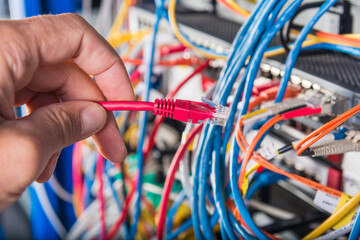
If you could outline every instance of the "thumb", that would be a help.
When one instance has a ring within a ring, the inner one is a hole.
[[[36,110],[28,116],[17,120],[1,121],[0,126],[0,151],[4,157],[0,157],[0,165],[5,167],[0,169],[0,211],[20,197],[25,188],[41,175],[52,156],[63,148],[82,139],[86,138],[101,130],[104,126],[107,118],[106,110],[96,103],[83,101],[72,101],[61,103],[47,105]],[[6,181],[9,179],[14,179],[14,181]]]
[[[28,128],[36,130],[33,134],[34,139],[44,150],[43,154],[49,157],[63,148],[88,137],[96,133],[102,129],[106,123],[107,115],[106,110],[101,106],[93,102],[81,101],[72,101],[70,102],[66,102],[48,105],[38,109],[23,120],[27,122]]]

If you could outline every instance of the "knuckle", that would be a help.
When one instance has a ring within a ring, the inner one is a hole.
[[[69,19],[70,22],[79,24],[81,26],[87,26],[88,24],[85,19],[78,14],[74,13],[66,13],[61,15]]]
[[[67,145],[71,144],[71,140],[77,137],[81,132],[81,125],[80,116],[72,114],[68,111],[61,107],[55,109],[49,108],[44,119],[43,124],[50,130],[50,134],[55,134],[58,138],[59,143],[63,146],[67,146]]]
[[[18,81],[27,75],[31,75],[38,63],[38,59],[36,54],[34,54],[33,50],[30,45],[30,41],[26,41],[21,31],[21,26],[15,22],[14,24],[10,24],[4,29],[0,31],[1,36],[2,35],[8,36],[0,40],[1,56],[2,61],[6,64],[8,70],[10,70],[11,77],[16,81]]]

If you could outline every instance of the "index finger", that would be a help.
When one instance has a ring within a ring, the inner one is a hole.
[[[133,100],[134,96],[133,90],[123,63],[119,56],[106,40],[102,37],[82,18],[78,15],[74,14],[60,14],[62,15],[34,17],[26,20],[19,20],[18,27],[22,33],[32,51],[36,50],[32,56],[37,55],[38,65],[44,65],[55,64],[66,60],[71,59],[82,69],[87,73],[94,76],[99,87],[108,100]]]

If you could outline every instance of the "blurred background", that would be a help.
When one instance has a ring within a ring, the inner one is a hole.
[[[59,232],[68,232],[74,225],[76,221],[80,224],[85,221],[75,214],[73,203],[73,145],[63,150],[54,175],[49,182],[42,185],[36,184],[30,187],[18,202],[6,210],[0,213],[0,239],[61,239]],[[148,34],[154,19],[155,3],[151,0],[136,1],[122,0],[0,0],[0,19],[19,19],[44,14],[77,13],[84,17],[102,36],[106,37],[122,57],[132,46],[131,39],[121,39],[121,35],[113,34],[114,38],[109,38],[112,27],[123,8],[127,19],[123,23],[123,29],[130,30],[130,36],[127,31],[124,36],[129,36],[137,40]],[[207,47],[217,52],[227,52],[239,28],[246,18],[227,9],[224,5],[218,4],[216,0],[178,0],[176,11],[178,21],[184,26],[184,30],[194,42]],[[148,208],[154,210],[159,204],[163,183],[172,158],[179,146],[181,134],[186,125],[171,121],[165,121],[161,136],[156,139],[156,149],[152,152],[146,167],[145,191],[153,206]],[[350,9],[341,8],[337,14],[326,14],[315,27],[327,32],[340,33],[360,32],[360,0],[347,1],[352,4]],[[153,95],[162,97],[194,69],[190,66],[177,66],[165,70],[161,67],[154,69],[154,85],[158,90],[152,92]],[[218,61],[212,61],[209,68],[190,85],[180,91],[176,97],[197,100],[206,93],[208,82],[210,86],[218,76],[224,62]],[[92,159],[82,166],[84,182],[90,180],[88,197],[83,201],[88,208],[98,195],[90,190],[98,186],[94,174],[96,154],[90,142],[83,152],[84,159]],[[127,124],[122,131],[125,135],[129,152],[128,167],[130,173],[136,164],[136,146],[137,116],[129,116],[118,119],[133,119],[134,124]],[[110,186],[107,192],[108,196],[117,195],[121,198],[121,192],[125,187],[115,180],[119,173],[119,168],[108,165],[106,170],[111,179],[106,181],[106,186]],[[167,44],[177,42],[164,22],[161,26],[159,42]],[[304,14],[300,14],[293,23],[300,25],[304,25],[318,9],[311,9]],[[247,11],[251,11],[256,4],[256,0],[242,0],[237,2]],[[287,199],[293,204],[289,209],[294,209],[299,199],[290,194]],[[359,187],[349,180],[348,187],[349,191],[357,191]],[[130,62],[126,64],[130,73],[134,69]],[[174,192],[179,192],[181,188],[180,180],[177,176],[178,189]],[[23,107],[16,110],[20,114],[26,111]],[[189,60],[188,52],[184,52],[184,59]],[[118,193],[111,193],[113,184]],[[278,58],[277,61],[284,63],[285,59]],[[112,202],[112,210],[116,208],[116,204]],[[97,238],[95,234],[85,238]],[[150,225],[154,228],[155,223],[153,219]],[[356,170],[355,176],[359,176],[360,172]],[[318,2],[308,0],[304,3]],[[152,125],[155,119],[150,119]],[[125,199],[119,199],[122,204]],[[140,31],[140,35],[133,34]],[[97,232],[99,226],[95,224]],[[86,216],[91,219],[91,214]],[[127,45],[122,45],[125,41]]]

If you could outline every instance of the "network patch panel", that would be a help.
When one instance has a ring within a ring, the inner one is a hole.
[[[358,77],[360,74],[360,62],[352,57],[339,53],[319,52],[316,56],[310,55],[300,56],[292,73],[291,79],[294,84],[299,84],[306,88],[311,88],[332,94],[338,95],[338,98],[348,98],[348,105],[343,110],[356,106],[360,101],[360,81]],[[230,43],[241,25],[237,23],[217,17],[209,13],[201,13],[189,16],[186,14],[186,10],[180,10],[177,14],[180,25],[195,43],[219,52],[228,52],[230,47]],[[152,11],[155,7],[149,4],[134,7],[131,11],[130,16],[138,21],[132,21],[135,29],[140,28],[149,28],[154,20],[154,15]],[[274,76],[279,78],[283,73],[286,56],[279,56],[268,59],[263,59],[261,66],[262,72],[269,72]],[[360,126],[360,113],[355,117],[349,120],[349,124],[354,124]],[[170,32],[169,26],[164,22],[162,26],[163,30]],[[214,67],[221,67],[224,63],[218,61],[214,63]],[[279,41],[275,40],[271,45],[280,45]]]

